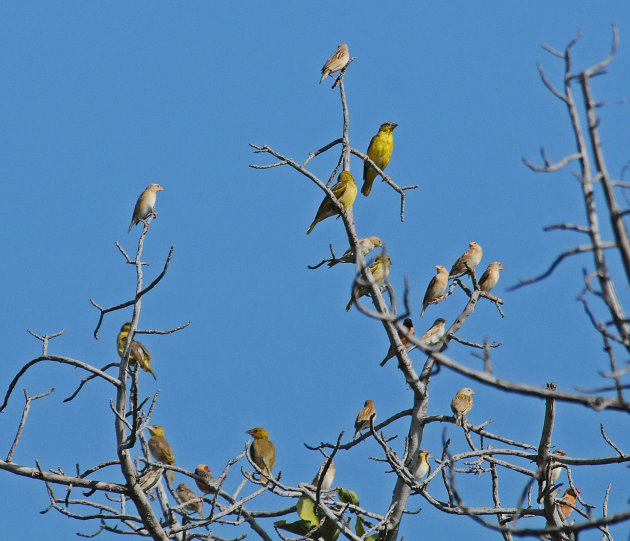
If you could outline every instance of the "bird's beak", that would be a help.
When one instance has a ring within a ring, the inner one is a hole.
[[[164,188],[160,186],[157,191],[163,191],[164,189]]]
[[[504,268],[502,264],[500,267],[501,270],[504,270]]]

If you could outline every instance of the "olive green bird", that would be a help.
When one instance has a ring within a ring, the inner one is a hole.
[[[382,253],[369,267],[372,274],[377,285],[381,285],[389,274],[389,267],[392,263],[388,255]],[[357,299],[370,293],[370,289],[368,285],[354,285],[354,292]],[[349,311],[354,302],[354,298],[352,295],[346,307],[346,311]]]
[[[254,439],[249,449],[250,458],[263,472],[270,474],[275,463],[276,456],[274,443],[269,440],[268,432],[263,427],[256,427],[245,432],[251,435]],[[261,475],[261,480],[266,482],[268,480],[266,476]]]
[[[132,340],[131,350],[129,358],[130,363],[135,363],[146,372],[150,372],[155,379],[157,379],[150,365],[152,358],[145,346],[140,341]],[[123,324],[117,338],[117,348],[119,356],[122,358],[131,326],[131,322],[127,322]]]
[[[357,194],[357,188],[352,174],[348,171],[341,171],[336,184],[332,186],[331,190],[337,199],[342,205],[345,211],[352,207]],[[314,220],[307,231],[307,234],[310,234],[316,224],[329,217],[340,214],[339,210],[327,194],[317,212]]]
[[[367,154],[370,159],[374,162],[381,171],[385,170],[391,158],[394,144],[393,135],[393,131],[398,125],[393,122],[386,122],[381,125],[377,134],[373,136],[368,147]],[[377,171],[365,161],[363,175],[363,184],[361,192],[364,196],[368,196],[371,191],[373,183],[377,175]]]
[[[159,425],[155,425],[145,427],[151,432],[151,437],[148,443],[149,449],[154,459],[158,462],[174,466],[175,462],[174,454],[169,444],[165,438],[165,433],[163,427]],[[168,472],[171,480],[174,481],[174,474],[172,470]]]

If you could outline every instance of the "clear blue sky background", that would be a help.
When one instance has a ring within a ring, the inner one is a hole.
[[[389,345],[380,325],[355,311],[345,312],[354,270],[350,265],[307,270],[327,255],[329,242],[341,253],[346,241],[341,222],[329,219],[305,236],[323,193],[288,167],[256,172],[247,165],[270,161],[252,153],[247,143],[267,144],[299,161],[342,133],[339,93],[319,81],[319,69],[341,40],[357,58],[346,75],[351,145],[363,151],[382,121],[397,121],[394,155],[387,171],[401,185],[420,184],[408,197],[406,221],[399,222],[399,196],[378,181],[369,199],[359,196],[354,208],[359,235],[380,235],[392,257],[391,281],[399,294],[408,275],[416,328],[423,332],[438,315],[450,323],[466,302],[460,291],[419,319],[420,301],[436,264],[451,265],[473,239],[485,248],[481,267],[498,258],[506,267],[496,292],[505,299],[505,319],[483,301],[459,334],[475,342],[487,337],[505,344],[492,355],[497,375],[537,385],[554,380],[563,390],[604,384],[597,374],[609,366],[576,298],[588,258],[567,262],[546,282],[508,294],[505,286],[542,271],[560,251],[583,241],[570,233],[541,233],[542,226],[560,222],[584,223],[578,186],[569,169],[553,176],[535,175],[520,162],[523,155],[535,160],[542,144],[554,160],[575,149],[565,110],[542,86],[535,64],[542,61],[552,82],[560,84],[563,65],[539,47],[543,41],[561,50],[581,27],[585,35],[575,49],[575,66],[584,68],[609,54],[612,20],[620,25],[621,47],[608,75],[593,82],[596,98],[605,102],[600,125],[610,172],[617,176],[629,155],[630,98],[630,5],[627,1],[595,2],[561,0],[556,2],[263,3],[259,2],[4,2],[0,7],[2,77],[0,81],[3,264],[3,389],[23,364],[41,352],[26,328],[45,334],[67,329],[49,350],[101,366],[116,360],[115,336],[132,312],[109,314],[97,341],[91,336],[99,316],[88,300],[112,306],[133,296],[136,270],[124,263],[113,241],[134,252],[140,231],[126,232],[137,195],[152,181],[164,185],[145,248],[148,281],[159,272],[171,244],[176,248],[167,278],[144,300],[140,328],[169,328],[190,320],[190,328],[171,336],[141,338],[153,353],[157,384],[143,373],[143,395],[161,390],[153,421],[164,426],[179,465],[191,468],[204,461],[216,472],[243,449],[249,427],[266,426],[277,449],[276,469],[290,485],[311,479],[322,459],[302,445],[331,441],[345,428],[347,442],[355,416],[367,397],[375,401],[380,421],[413,403],[395,360],[382,369],[378,365]],[[78,370],[49,364],[37,366],[24,378],[0,422],[2,457],[9,450],[23,406],[22,387],[34,395],[55,387],[53,395],[35,404],[14,461],[71,472],[114,457],[114,421],[108,404],[115,391],[103,383],[92,383],[72,403],[62,404],[84,375]],[[68,539],[75,531],[92,532],[98,526],[38,512],[49,504],[42,484],[3,474],[3,508],[13,539]],[[613,455],[599,434],[599,422],[624,450],[630,445],[626,417],[559,403],[554,442],[572,457]],[[537,445],[545,402],[508,395],[474,383],[477,393],[470,421],[494,420],[490,430]],[[365,508],[385,512],[396,479],[368,456],[381,456],[374,441],[338,456],[336,484],[356,490]],[[488,539],[490,534],[469,519],[442,515],[417,495],[408,505],[423,512],[403,520],[405,539],[448,538],[466,526],[472,540]],[[575,483],[600,514],[605,487],[613,480],[609,513],[627,508],[628,469],[573,469]],[[468,382],[444,369],[431,383],[430,414],[448,413],[452,395]],[[438,456],[444,427],[456,452],[466,449],[462,433],[451,424],[427,428],[423,445]],[[490,504],[490,478],[462,478],[460,487],[468,505]],[[507,474],[500,485],[504,504],[515,505],[524,482]],[[482,366],[466,349],[453,343],[447,353],[469,366]],[[314,159],[313,172],[326,179],[337,156]],[[403,419],[386,429],[401,450],[408,423]],[[259,508],[282,508],[290,502],[265,497]],[[619,280],[619,294],[627,308],[627,284]],[[359,178],[363,163],[353,158],[350,169]],[[227,486],[237,486],[240,475],[236,467]],[[436,482],[433,493],[444,499],[444,491]],[[627,536],[627,524],[614,531]],[[607,317],[594,301],[597,316]]]

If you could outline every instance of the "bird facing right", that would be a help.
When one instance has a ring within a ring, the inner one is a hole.
[[[433,276],[428,286],[423,299],[423,305],[420,317],[422,317],[429,304],[438,303],[447,295],[444,295],[448,284],[449,274],[445,267],[441,265],[436,265],[436,275]]]
[[[196,484],[199,490],[206,494],[216,493],[218,490],[218,485],[217,481],[211,473],[210,468],[205,464],[199,464],[195,470],[195,474],[202,479],[195,479]]]
[[[381,171],[385,170],[392,156],[394,143],[393,136],[393,131],[398,125],[393,122],[386,122],[381,125],[377,134],[372,137],[367,150],[367,155],[376,165]],[[364,196],[368,196],[371,191],[373,183],[377,175],[377,171],[366,161],[364,164],[363,178],[364,182],[361,191]]]
[[[361,251],[364,257],[375,248],[384,246],[380,238],[376,236],[371,236],[359,239],[359,243]],[[328,264],[328,267],[332,267],[339,263],[355,263],[356,259],[355,256],[354,247],[349,247],[340,258],[331,260]]]
[[[567,488],[562,497],[562,499],[576,506],[577,500],[577,494],[581,493],[580,489]],[[575,509],[564,503],[560,505],[560,514],[565,522]]]
[[[129,362],[132,364],[137,364],[140,368],[146,372],[150,372],[155,379],[157,379],[155,374],[151,367],[151,362],[152,358],[147,349],[140,341],[133,340],[129,357]],[[127,322],[123,324],[117,338],[117,350],[119,355],[122,359],[127,340],[131,326],[131,322]]]
[[[397,351],[396,347],[392,344],[391,344],[387,353],[386,357],[381,361],[380,366],[384,366],[387,362],[390,359],[396,355]],[[403,323],[404,326],[411,335],[415,334],[412,320],[410,318],[406,318]],[[405,351],[411,343],[410,339],[400,332],[398,334]]]
[[[355,200],[357,193],[357,187],[350,171],[341,171],[336,184],[332,186],[331,190],[336,198],[343,207],[345,213],[350,208],[351,208]],[[316,224],[329,217],[340,214],[339,210],[330,197],[326,195],[320,206],[312,223],[308,229],[306,234],[310,234]]]
[[[425,347],[432,347],[439,344],[445,333],[445,318],[437,318],[432,325],[420,338],[420,340]]]
[[[326,62],[321,70],[322,76],[321,74],[320,85],[328,75],[341,70],[345,67],[349,60],[349,51],[347,43],[340,43],[336,50]]]
[[[419,481],[423,478],[429,473],[431,468],[427,458],[433,457],[426,449],[421,449],[419,452],[418,462],[416,468],[414,472],[414,479]]]
[[[377,285],[381,285],[389,274],[389,267],[392,263],[388,255],[384,254],[380,254],[376,259],[369,267],[370,270]],[[354,285],[354,292],[357,299],[370,293],[369,285]],[[352,295],[346,307],[346,311],[349,311],[354,302]]]
[[[499,271],[504,269],[503,265],[499,261],[494,261],[489,264],[487,268],[482,275],[479,281],[479,287],[481,291],[489,292],[495,287],[499,280]]]
[[[326,491],[330,489],[334,480],[336,472],[336,468],[334,462],[331,461],[326,472],[322,481],[321,491]],[[329,459],[326,459],[316,475],[313,480],[311,484],[316,487],[319,481],[320,476],[327,463],[329,462]]]
[[[152,214],[157,218],[157,214],[155,211],[156,197],[157,191],[163,191],[163,187],[156,183],[151,183],[147,187],[138,198],[134,208],[131,222],[128,231],[129,234],[133,226],[142,221],[142,222]]]
[[[483,252],[481,246],[472,240],[469,244],[469,249],[461,256],[457,260],[452,267],[449,274],[449,279],[460,277],[470,272],[474,272],[475,267],[478,265],[482,257]]]
[[[476,393],[471,389],[466,387],[459,390],[452,400],[451,405],[451,409],[454,415],[458,426],[463,426],[464,416],[473,408],[473,400],[472,396]]]
[[[364,406],[357,416],[354,424],[355,430],[353,437],[353,439],[357,437],[361,431],[370,427],[370,419],[373,415],[376,419],[376,411],[373,400],[368,399],[365,402]]]

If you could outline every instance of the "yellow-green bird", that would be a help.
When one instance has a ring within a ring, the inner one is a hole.
[[[346,212],[353,204],[357,194],[357,188],[352,174],[348,171],[341,171],[336,184],[332,186],[331,190],[337,199],[342,205]],[[339,210],[335,205],[330,197],[326,195],[317,212],[314,220],[307,231],[307,235],[312,231],[316,224],[329,217],[340,214]]]
[[[419,481],[423,478],[429,473],[430,473],[431,467],[427,459],[433,456],[427,450],[421,449],[419,452],[418,462],[414,474],[414,479]]]
[[[251,435],[254,439],[249,449],[250,457],[253,462],[265,473],[270,474],[274,466],[276,457],[274,444],[269,439],[268,433],[263,427],[256,427],[245,432]],[[261,476],[262,481],[267,481],[267,477]]]
[[[157,379],[150,365],[152,358],[145,346],[140,341],[133,340],[129,359],[131,363],[136,363],[146,372],[150,372],[155,379]],[[127,322],[123,324],[117,338],[117,348],[119,356],[122,358],[131,326],[131,322]]]
[[[169,444],[165,438],[165,433],[163,427],[159,425],[155,425],[146,427],[151,433],[151,437],[148,443],[149,449],[154,459],[159,462],[170,465],[174,465],[175,461],[173,452]],[[172,470],[168,472],[171,480],[174,481],[174,474]]]
[[[369,266],[371,272],[377,285],[381,285],[389,274],[389,267],[392,263],[388,255],[382,254],[377,257],[376,261]],[[357,299],[370,293],[369,285],[355,285],[354,291]],[[349,311],[354,302],[352,295],[346,307],[346,311]]]
[[[391,158],[394,144],[393,135],[393,131],[398,125],[393,122],[386,122],[381,125],[377,134],[373,136],[368,147],[367,154],[372,161],[376,164],[381,171],[385,170]],[[373,183],[377,175],[376,170],[365,161],[363,175],[363,184],[361,192],[364,196],[368,196],[371,191]]]

